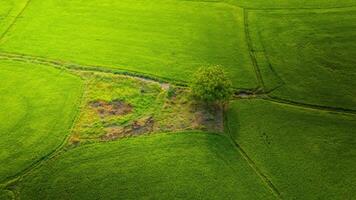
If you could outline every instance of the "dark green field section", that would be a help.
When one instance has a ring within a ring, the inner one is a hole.
[[[228,113],[228,125],[232,135],[235,140],[245,151],[263,173],[267,175],[280,192],[283,199],[353,199],[356,194],[356,140],[355,136],[356,122],[356,117],[330,113],[274,103],[263,100],[243,100],[233,103]]]
[[[234,80],[234,86],[241,88],[256,88],[256,82],[245,39],[242,9],[226,4],[219,4],[203,2],[175,1],[134,1],[130,0],[114,1],[108,0],[98,1],[92,0],[88,1],[78,0],[72,1],[50,0],[32,0],[23,14],[0,43],[0,51],[38,56],[59,60],[70,61],[90,65],[97,65],[109,68],[118,68],[181,81],[187,81],[192,72],[203,66],[216,64],[224,66]]]
[[[175,133],[171,134],[161,134],[121,140],[115,142],[100,144],[94,144],[75,148],[48,162],[42,167],[25,178],[19,185],[20,199],[27,199],[275,199],[268,188],[262,182],[225,136],[208,133]]]
[[[353,0],[221,0],[223,1],[232,4],[230,5],[235,5],[250,9],[276,9],[287,8],[291,9],[310,8],[335,8],[343,7],[356,6],[356,2]],[[210,0],[213,1],[215,0]]]
[[[81,94],[82,85],[80,79],[57,69],[29,64],[21,64],[16,62],[0,61],[0,103],[1,101],[0,113],[0,181],[3,181],[10,177],[15,175],[29,166],[53,150],[62,143],[69,131],[76,113]]]
[[[322,106],[356,110],[356,72],[355,68],[356,58],[356,8],[347,8],[345,9],[303,10],[294,11],[290,10],[262,11],[248,11],[248,17],[249,29],[253,50],[267,91],[273,91],[270,95],[275,97],[303,103]]]
[[[2,190],[0,188],[0,199],[3,200],[10,200],[14,197],[13,196],[10,191]]]

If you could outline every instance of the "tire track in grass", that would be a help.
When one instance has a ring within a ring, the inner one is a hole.
[[[303,103],[285,99],[276,97],[272,97],[272,96],[267,95],[262,99],[272,102],[287,105],[301,108],[305,109],[309,109],[327,112],[333,113],[337,114],[350,115],[356,116],[356,110],[343,108],[339,107],[331,107],[319,105]]]
[[[18,192],[17,192],[15,187],[17,182],[21,180],[23,177],[42,166],[45,162],[59,155],[64,151],[66,150],[65,148],[71,135],[73,129],[79,117],[79,115],[83,107],[83,99],[85,98],[86,92],[85,94],[87,84],[85,81],[82,88],[82,93],[77,103],[78,107],[75,114],[73,119],[69,130],[65,137],[59,145],[51,151],[34,162],[28,166],[28,167],[21,171],[7,178],[2,182],[0,184],[0,189],[2,189],[10,191],[13,196],[13,199],[18,199]]]
[[[338,114],[349,115],[356,115],[356,110],[352,109],[348,109],[340,107],[334,107],[298,102],[277,97],[270,95],[272,92],[286,84],[276,71],[272,66],[267,55],[265,56],[267,60],[269,66],[273,74],[278,78],[281,83],[275,87],[269,90],[266,88],[261,71],[258,65],[257,58],[255,54],[256,51],[253,49],[252,40],[249,30],[248,15],[248,10],[266,10],[264,11],[273,10],[305,10],[305,8],[295,9],[282,8],[280,9],[248,9],[244,8],[244,19],[246,39],[249,47],[252,61],[255,68],[256,77],[261,81],[262,87],[262,93],[256,96],[255,94],[251,95],[248,95],[248,98],[260,98],[277,103],[293,106],[305,109],[311,109]],[[355,6],[347,6],[349,7],[317,8],[311,8],[306,10],[336,10],[334,9],[341,10],[351,8],[351,9],[356,8]],[[266,54],[265,45],[262,43],[261,45],[263,49],[264,54]],[[238,95],[233,98],[240,99]]]
[[[270,190],[277,199],[283,199],[279,190],[268,177],[268,176],[263,173],[262,170],[260,170],[256,163],[252,160],[244,149],[240,146],[238,142],[236,142],[231,133],[231,132],[227,115],[225,114],[224,113],[225,125],[226,131],[231,141],[238,151],[246,161],[248,164],[254,171],[262,181]]]
[[[243,9],[244,17],[243,15],[244,21],[244,29],[246,40],[247,45],[249,50],[250,57],[253,65],[255,74],[258,81],[258,84],[261,90],[265,91],[265,87],[264,83],[260,70],[258,66],[257,59],[255,53],[253,49],[251,38],[249,31],[248,16],[248,11],[247,9]]]
[[[14,18],[12,22],[10,24],[0,36],[0,44],[2,40],[5,36],[11,29],[16,23],[17,21],[24,12],[29,5],[32,0],[27,0],[23,7],[20,11]]]

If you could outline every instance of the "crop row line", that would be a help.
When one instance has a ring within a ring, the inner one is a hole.
[[[0,43],[1,41],[4,37],[16,23],[19,18],[24,12],[28,6],[30,4],[31,0],[27,0],[24,5],[24,6],[20,11],[14,18],[12,22],[10,24],[0,36]]]

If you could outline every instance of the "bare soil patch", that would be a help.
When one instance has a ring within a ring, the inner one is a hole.
[[[110,116],[114,116],[125,115],[132,112],[132,108],[133,109],[131,105],[124,102],[120,100],[116,100],[109,102],[102,100],[96,100],[89,103],[92,108],[95,109],[98,114],[102,117]]]
[[[119,126],[114,126],[108,127],[105,129],[106,133],[105,135],[101,137],[101,140],[108,141],[130,136],[136,136],[152,132],[155,121],[154,121],[153,117],[145,117],[134,121],[130,124],[123,127]]]

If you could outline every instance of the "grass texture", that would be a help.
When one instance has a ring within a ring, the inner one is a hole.
[[[65,72],[52,68],[29,64],[21,64],[16,62],[4,61],[0,61],[0,100],[1,104],[0,113],[0,181],[3,181],[9,177],[16,174],[44,156],[61,144],[64,139],[67,135],[77,110],[82,88],[81,80],[77,77],[69,75]]]
[[[354,131],[356,127],[356,117],[328,113],[326,112],[300,108],[292,106],[273,103],[263,100],[241,100],[233,103],[228,113],[228,125],[231,131],[232,136],[236,140],[256,164],[271,180],[280,191],[283,199],[351,199],[356,195],[355,192],[356,171],[354,167],[356,164],[356,140],[354,136]]]
[[[76,148],[67,152],[45,164],[42,168],[26,177],[19,185],[20,198],[31,199],[202,199],[273,199],[274,197],[236,150],[226,136],[209,133],[174,133],[172,134],[161,134],[120,140],[115,142],[88,145]]]
[[[117,68],[149,74],[186,82],[192,72],[205,65],[221,65],[228,71],[233,80],[235,87],[244,88],[256,88],[256,82],[245,39],[244,33],[242,9],[225,4],[199,3],[184,1],[154,1],[130,0],[114,1],[108,0],[100,1],[92,0],[88,1],[78,0],[65,2],[58,0],[32,0],[20,18],[0,43],[0,50],[3,51],[33,55],[55,59],[76,62],[83,64],[97,65],[110,68]]]

